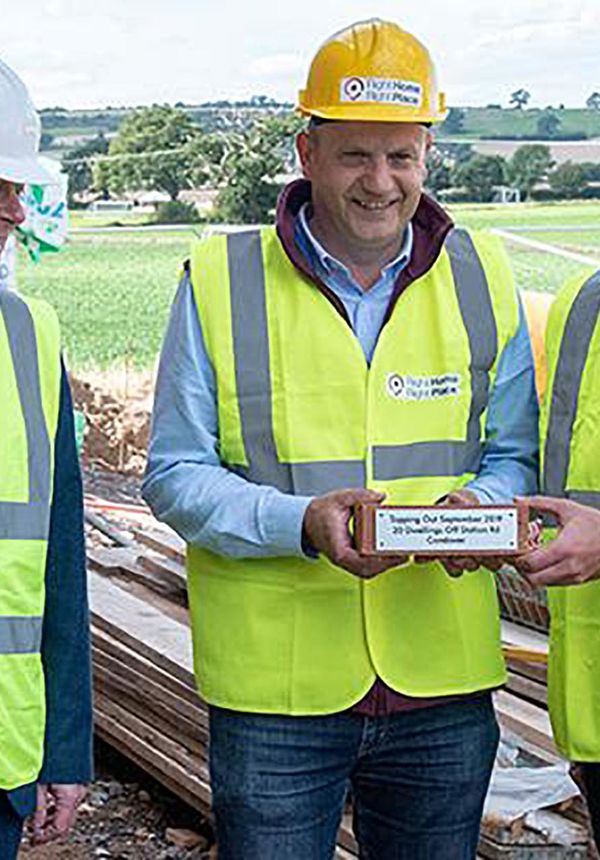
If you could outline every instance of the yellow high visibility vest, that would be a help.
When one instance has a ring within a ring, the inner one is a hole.
[[[391,504],[430,504],[469,481],[477,472],[481,456],[487,407],[500,353],[518,327],[518,304],[509,267],[499,244],[493,237],[453,230],[432,269],[402,294],[381,333],[370,366],[352,329],[317,286],[293,266],[272,229],[209,238],[192,249],[191,276],[206,347],[216,374],[220,455],[227,467],[250,480],[295,495],[318,495],[333,489],[364,486],[385,491]],[[242,711],[294,714],[321,714],[339,711],[357,703],[378,676],[394,689],[415,697],[467,693],[501,684],[506,677],[500,650],[498,609],[493,578],[484,570],[452,581],[437,563],[393,569],[369,581],[360,580],[322,558],[279,557],[255,559],[224,558],[199,547],[189,546],[188,567],[196,673],[201,695],[210,703]]]
[[[573,279],[561,292],[550,309],[546,339],[549,375],[547,392],[541,412],[541,424],[543,491],[547,495],[569,498],[600,510],[600,272]],[[548,677],[549,708],[555,740],[564,756],[576,761],[600,761],[600,581],[580,585],[547,589],[551,620]]]
[[[41,646],[45,588],[45,571],[53,480],[54,448],[60,393],[60,354],[58,322],[52,309],[43,302],[25,299],[5,290],[0,292],[0,474],[0,789],[9,790],[36,780],[42,765],[45,724],[45,689],[40,651]]]

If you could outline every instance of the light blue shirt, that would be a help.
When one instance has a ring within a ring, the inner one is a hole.
[[[188,543],[199,545],[226,556],[241,557],[303,555],[301,540],[303,515],[312,498],[285,494],[272,487],[250,483],[227,469],[220,461],[215,374],[206,350],[190,280],[187,274],[179,285],[162,350],[157,382],[147,470],[142,492],[157,517],[172,526]],[[490,396],[481,469],[469,486],[483,503],[509,502],[516,495],[527,495],[537,491],[538,447],[538,414],[533,361],[527,327],[522,309],[518,329],[500,356],[495,384]],[[412,226],[408,224],[399,255],[384,267],[377,282],[366,292],[357,284],[348,268],[329,254],[312,235],[304,207],[296,221],[296,241],[305,258],[322,281],[341,300],[366,357],[370,361],[397,276],[410,259],[413,240]]]

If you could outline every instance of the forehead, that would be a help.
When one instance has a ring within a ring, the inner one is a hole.
[[[418,148],[425,143],[427,136],[427,131],[423,126],[413,123],[365,122],[335,122],[322,125],[315,130],[319,143],[335,149],[350,146],[359,146],[369,150],[394,150],[407,147]]]

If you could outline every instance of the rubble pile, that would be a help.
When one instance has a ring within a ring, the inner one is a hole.
[[[150,376],[137,378],[135,385],[126,390],[115,384],[112,375],[97,375],[89,378],[71,377],[71,385],[75,409],[83,413],[85,420],[85,427],[82,454],[82,463],[85,469],[97,469],[129,475],[142,476],[145,467],[150,425],[152,380]]]

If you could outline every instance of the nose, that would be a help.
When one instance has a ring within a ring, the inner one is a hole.
[[[382,155],[373,157],[369,162],[368,168],[365,173],[363,179],[363,184],[366,190],[372,194],[383,195],[388,194],[396,189],[396,181],[386,156]]]
[[[0,218],[12,223],[13,227],[21,224],[25,219],[25,214],[16,189],[12,183],[0,183]]]

